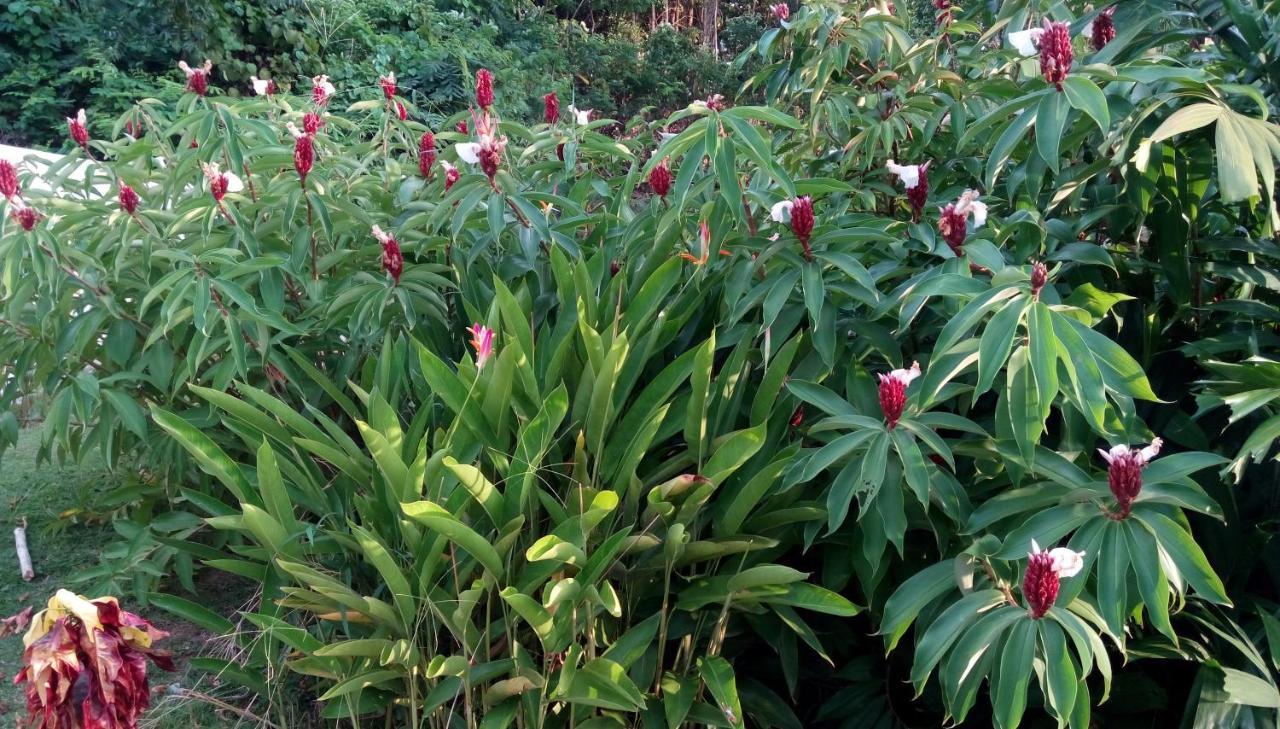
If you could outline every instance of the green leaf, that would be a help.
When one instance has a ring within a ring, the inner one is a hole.
[[[1005,643],[1000,657],[998,677],[992,687],[993,692],[992,703],[996,726],[1002,729],[1012,729],[1020,723],[1026,707],[1026,695],[1032,672],[1036,634],[1036,621],[1028,619],[1014,624]]]
[[[1047,686],[1046,694],[1052,711],[1058,718],[1060,726],[1065,726],[1070,717],[1075,706],[1078,681],[1076,669],[1067,650],[1066,638],[1061,627],[1053,620],[1038,620],[1038,624],[1045,663],[1044,682]]]
[[[1203,552],[1190,534],[1170,518],[1157,511],[1144,510],[1140,513],[1135,513],[1134,517],[1149,529],[1162,550],[1167,554],[1183,579],[1204,599],[1228,607],[1232,604],[1221,581],[1212,568]]]
[[[699,660],[699,669],[704,682],[715,699],[722,714],[735,727],[745,727],[741,704],[738,693],[733,669],[727,660],[720,656],[709,656]]]
[[[243,503],[257,503],[257,499],[250,499],[251,490],[250,485],[238,466],[213,440],[182,418],[153,404],[151,408],[153,420],[167,432],[194,457],[201,468],[224,484],[236,499]]]
[[[1088,114],[1097,124],[1104,136],[1110,131],[1110,114],[1106,98],[1101,89],[1091,80],[1085,76],[1073,73],[1068,75],[1063,81],[1063,90],[1071,106]]]
[[[500,579],[504,573],[503,562],[496,549],[483,537],[460,521],[444,508],[430,501],[422,501],[401,504],[406,516],[443,535],[477,559],[494,578]]]
[[[886,638],[886,652],[893,650],[902,636],[924,608],[931,602],[945,593],[956,588],[955,568],[952,560],[946,560],[921,571],[906,580],[886,601],[878,633]]]
[[[1036,131],[1035,135],[1037,150],[1041,158],[1055,173],[1059,166],[1059,148],[1069,107],[1063,93],[1051,93],[1041,98],[1036,114]]]
[[[1169,613],[1169,601],[1170,593],[1168,581],[1160,563],[1159,553],[1155,539],[1145,527],[1133,520],[1125,520],[1122,524],[1130,561],[1137,578],[1138,591],[1150,617],[1153,626],[1176,644],[1178,640],[1170,622]]]

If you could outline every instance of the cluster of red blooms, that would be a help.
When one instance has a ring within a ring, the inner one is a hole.
[[[68,117],[66,120],[68,124],[69,132],[72,139],[87,154],[91,154],[88,147],[89,135],[87,128],[87,119],[84,109],[80,109],[75,117]]]
[[[407,109],[401,101],[396,98],[397,88],[396,78],[394,73],[390,73],[386,76],[380,77],[379,82],[386,101],[389,108],[393,110],[401,121],[407,120]]]
[[[788,20],[790,15],[790,10],[789,5],[785,2],[781,2],[770,6],[770,9],[775,18],[781,22]]]
[[[140,198],[134,189],[130,186],[120,181],[119,186],[119,202],[122,208],[131,216],[135,215],[137,208],[140,203]]]
[[[1068,23],[1051,21],[1046,18],[1044,22],[1044,31],[1039,40],[1039,48],[1041,72],[1046,82],[1053,84],[1060,91],[1073,61],[1074,57]]]
[[[662,161],[656,166],[651,171],[648,179],[651,190],[664,200],[670,190],[672,182],[672,175],[669,168],[668,159],[664,157]]]
[[[303,185],[305,185],[306,179],[313,166],[314,160],[314,138],[313,134],[298,130],[291,122],[288,127],[295,139],[295,145],[293,157],[295,169]]]
[[[36,615],[24,639],[23,667],[15,677],[15,683],[24,684],[30,726],[48,729],[79,727],[85,729],[132,729],[150,702],[150,689],[147,676],[147,658],[168,672],[175,669],[169,654],[153,648],[154,642],[169,635],[138,616],[121,609],[114,597],[89,600],[62,589],[50,601],[47,609]]]
[[[1033,619],[1042,618],[1056,601],[1060,586],[1060,578],[1053,556],[1048,552],[1034,552],[1029,557],[1023,584],[1023,595],[1027,602],[1030,615]]]
[[[1116,9],[1114,5],[1101,12],[1092,22],[1090,40],[1095,51],[1100,50],[1116,37],[1116,32],[1113,17]]]
[[[436,159],[435,139],[434,134],[430,131],[425,131],[420,138],[418,163],[420,174],[425,178],[430,178],[432,174],[432,170]]]
[[[893,370],[889,374],[879,374],[878,398],[886,424],[889,430],[893,430],[901,418],[905,408],[906,400],[906,388],[915,379],[920,376],[920,368],[918,362],[913,362],[911,368]]]
[[[394,236],[384,231],[380,227],[375,225],[372,229],[372,233],[382,246],[382,267],[392,278],[395,285],[397,285],[403,272],[404,262],[403,256],[398,242]]]
[[[555,124],[559,119],[559,102],[557,93],[553,91],[543,96],[544,106],[544,121],[548,124]]]
[[[303,130],[306,134],[315,135],[325,123],[319,113],[311,111],[304,114],[303,119]]]

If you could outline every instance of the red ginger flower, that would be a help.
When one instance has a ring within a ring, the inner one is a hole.
[[[496,132],[496,122],[486,113],[475,118],[478,142],[459,143],[455,148],[460,159],[472,164],[479,164],[492,185],[507,142],[506,136],[499,136]]]
[[[1092,22],[1087,34],[1095,51],[1100,50],[1116,37],[1116,32],[1113,17],[1116,9],[1114,5],[1101,12]]]
[[[794,200],[785,200],[775,204],[771,208],[771,216],[774,221],[782,223],[790,222],[793,233],[801,243],[806,260],[812,260],[813,256],[809,245],[809,241],[814,225],[814,215],[812,201],[809,196],[802,196]]]
[[[88,150],[89,134],[87,128],[87,118],[84,109],[80,109],[75,117],[68,117],[66,119],[71,137],[76,144],[87,152]]]
[[[31,231],[42,216],[33,208],[23,203],[20,198],[14,198],[9,213],[10,217],[22,227],[24,231]]]
[[[970,215],[973,216],[975,229],[984,225],[987,217],[987,206],[979,200],[978,192],[967,189],[955,203],[950,203],[942,209],[938,228],[945,241],[957,257],[963,254],[963,245],[967,236],[967,223]]]
[[[1162,439],[1156,437],[1146,449],[1134,450],[1126,445],[1116,445],[1108,451],[1099,448],[1099,452],[1108,463],[1108,477],[1109,485],[1119,509],[1112,517],[1122,519],[1129,515],[1132,504],[1142,489],[1142,470],[1159,452],[1163,444]]]
[[[227,192],[237,192],[243,189],[243,184],[239,177],[231,172],[220,172],[218,163],[202,163],[202,169],[209,183],[209,191],[220,205]]]
[[[418,164],[421,175],[425,178],[430,178],[432,174],[432,169],[436,159],[435,139],[432,132],[426,130],[420,138]]]
[[[118,198],[121,206],[130,216],[134,215],[140,202],[140,199],[134,188],[122,182],[119,185],[119,194]]]
[[[445,170],[444,189],[447,193],[453,185],[460,179],[460,173],[456,167],[447,161],[442,160],[441,163]]]
[[[459,121],[455,126],[456,131],[464,135],[469,134],[469,129],[466,119]]]
[[[6,160],[0,160],[0,194],[6,199],[11,199],[19,195],[20,191],[20,187],[17,175],[17,171],[13,164]]]
[[[314,160],[314,147],[312,135],[299,130],[293,123],[288,123],[288,129],[295,139],[295,146],[293,158],[295,169],[299,176],[302,183],[305,184],[306,178],[313,166]]]
[[[405,121],[407,118],[407,110],[403,103],[399,101],[395,101],[395,105],[397,116],[401,121]]]
[[[394,71],[385,76],[380,77],[379,82],[385,99],[389,101],[393,100],[396,94],[397,88],[397,83]]]
[[[1039,40],[1040,66],[1045,81],[1054,85],[1060,92],[1063,88],[1062,83],[1068,73],[1074,58],[1068,22],[1052,22],[1046,18],[1044,22],[1044,31]]]
[[[1027,603],[1030,616],[1034,619],[1041,619],[1053,605],[1057,598],[1060,586],[1059,572],[1055,568],[1055,561],[1049,552],[1034,551],[1029,556],[1028,563],[1023,582],[1023,596]]]
[[[1033,299],[1038,300],[1042,289],[1047,282],[1047,277],[1048,273],[1047,266],[1042,262],[1038,261],[1033,264],[1030,279]]]
[[[398,285],[404,266],[404,259],[398,242],[394,236],[383,231],[380,227],[375,225],[372,229],[373,236],[381,243],[383,249],[381,262],[384,270],[392,277],[394,284]]]
[[[919,222],[927,199],[928,191],[928,183],[927,174],[928,162],[917,165],[898,165],[893,159],[886,162],[887,169],[898,177],[904,184],[913,215],[913,222]]]
[[[169,635],[134,614],[121,610],[115,598],[107,597],[90,600],[61,589],[49,601],[47,609],[36,615],[24,639],[23,665],[14,682],[25,685],[28,715],[27,726],[43,729],[136,729],[140,715],[149,707],[150,693],[145,660],[149,659],[165,670],[175,670],[168,653],[154,649],[153,643]]]
[[[486,111],[494,104],[493,83],[493,77],[491,71],[481,68],[476,75],[476,100],[477,104],[482,110]]]
[[[319,113],[312,111],[304,114],[303,119],[303,130],[306,134],[313,135],[317,134],[320,129],[325,123]]]
[[[548,124],[553,124],[557,122],[559,118],[559,102],[557,93],[553,91],[543,96],[544,106],[544,121]]]
[[[202,66],[193,68],[188,65],[185,61],[180,61],[178,65],[185,74],[187,79],[187,89],[195,93],[200,96],[205,96],[208,89],[208,77],[212,67],[212,62],[206,58]]]
[[[256,96],[273,96],[277,90],[276,85],[273,79],[260,79],[255,76],[250,76],[251,84]]]
[[[887,374],[879,374],[879,400],[888,430],[894,429],[899,421],[905,408],[906,398],[905,390],[912,381],[921,375],[921,371],[918,362],[913,362],[912,367],[908,369],[896,369]]]
[[[651,170],[648,180],[650,187],[654,193],[664,200],[670,190],[672,183],[672,175],[668,163],[669,158],[664,158],[660,163]]]
[[[785,2],[781,2],[770,6],[770,9],[775,18],[780,21],[785,21],[789,19],[790,11],[789,5]]]
[[[335,87],[329,80],[328,75],[318,75],[313,78],[312,100],[315,105],[319,107],[327,106],[330,99],[336,91]]]

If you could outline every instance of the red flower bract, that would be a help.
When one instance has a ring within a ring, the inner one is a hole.
[[[25,686],[28,713],[27,726],[42,729],[133,729],[149,703],[149,688],[146,672],[147,657],[165,670],[175,669],[167,654],[153,649],[153,642],[168,636],[143,619],[120,609],[114,598],[100,598],[92,601],[60,589],[45,611],[36,616],[24,640],[23,666],[14,681]]]
[[[130,215],[134,215],[140,202],[140,198],[134,189],[130,186],[120,182],[119,197],[119,201],[122,208]]]
[[[391,276],[395,285],[398,285],[404,266],[404,259],[398,242],[394,236],[381,230],[379,226],[374,226],[373,233],[381,244],[383,249],[381,261],[383,270]]]
[[[1047,266],[1042,262],[1037,261],[1033,265],[1030,280],[1033,298],[1038,300],[1042,289],[1047,282]]]
[[[476,75],[476,103],[483,110],[487,110],[492,106],[494,101],[493,88],[493,77],[491,72],[486,69],[480,69]]]
[[[907,197],[912,209],[913,219],[914,222],[919,222],[928,196],[927,163],[919,166],[918,178],[918,183],[915,187],[907,188],[906,193]]]
[[[1092,31],[1090,41],[1095,51],[1100,50],[1115,38],[1116,32],[1113,17],[1117,7],[1113,6],[1102,11],[1092,22]]]
[[[453,185],[460,179],[460,173],[456,167],[449,165],[446,170],[444,189],[447,193]]]
[[[967,216],[958,211],[954,203],[950,203],[943,208],[939,222],[939,229],[945,241],[957,257],[963,254],[963,246],[967,232],[966,228]]]
[[[559,103],[557,93],[553,91],[543,96],[544,106],[544,121],[549,124],[553,124],[557,122],[559,118]]]
[[[770,6],[770,9],[775,18],[780,21],[785,21],[789,19],[790,11],[789,5],[785,2],[781,2]]]
[[[649,184],[653,192],[664,200],[670,190],[672,182],[672,176],[668,164],[668,159],[664,158],[649,174]]]
[[[315,135],[325,123],[320,115],[316,112],[306,112],[303,117],[303,131],[309,135]]]
[[[1039,41],[1040,61],[1041,71],[1045,81],[1054,85],[1060,92],[1063,88],[1062,83],[1066,77],[1073,61],[1074,57],[1069,29],[1067,22],[1055,22],[1044,19],[1044,32]]]
[[[1023,594],[1028,606],[1030,616],[1035,619],[1042,618],[1053,605],[1057,598],[1060,585],[1060,577],[1054,567],[1054,560],[1050,552],[1037,552],[1030,555],[1023,583]]]
[[[295,169],[299,176],[301,181],[305,183],[306,178],[313,166],[314,158],[314,148],[312,136],[305,133],[295,139],[294,160]]]
[[[469,134],[469,128],[466,120],[462,120],[457,123],[455,127],[456,131],[464,135]]]
[[[10,217],[22,227],[24,231],[31,231],[39,220],[41,216],[34,208],[24,205],[12,207],[10,211]]]
[[[16,169],[13,164],[6,160],[0,160],[0,194],[6,199],[11,199],[19,194],[20,188]]]
[[[791,221],[792,231],[801,244],[806,258],[811,260],[813,256],[809,244],[809,240],[814,227],[814,212],[811,198],[806,195],[796,199],[791,209]]]
[[[80,109],[76,117],[67,118],[68,127],[71,138],[78,146],[87,150],[89,135],[86,124],[86,118],[84,110]]]
[[[399,101],[395,101],[396,112],[399,120],[404,121],[407,119],[407,110],[403,103]]]
[[[430,178],[432,174],[432,169],[436,159],[435,139],[432,132],[426,130],[420,138],[418,162],[420,173],[424,178]]]
[[[392,100],[396,94],[397,88],[396,79],[393,73],[392,75],[380,77],[379,81],[385,100]]]

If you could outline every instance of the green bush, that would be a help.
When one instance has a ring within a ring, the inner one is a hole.
[[[917,39],[895,17],[834,4],[809,5],[763,33],[738,61],[765,106],[688,104],[659,121],[632,120],[617,140],[609,118],[576,125],[565,99],[556,125],[503,118],[491,139],[476,137],[486,113],[432,114],[404,84],[411,119],[399,121],[370,78],[342,80],[320,131],[299,143],[286,128],[316,108],[298,93],[263,98],[195,97],[138,106],[149,132],[140,139],[95,135],[85,183],[62,180],[82,151],[48,173],[60,194],[25,193],[8,211],[32,205],[45,219],[5,221],[1,344],[14,371],[5,399],[34,386],[51,398],[45,438],[50,453],[140,454],[160,475],[140,513],[159,516],[141,535],[190,584],[177,555],[263,584],[243,665],[203,664],[265,696],[279,690],[260,678],[283,667],[316,680],[326,715],[354,723],[579,726],[851,726],[961,722],[1016,727],[1029,712],[1072,726],[1132,721],[1141,696],[1162,689],[1179,698],[1160,716],[1210,726],[1270,719],[1277,703],[1271,492],[1277,417],[1276,292],[1274,169],[1280,142],[1271,87],[1239,85],[1240,58],[1187,47],[1189,18],[1120,7],[1115,38],[1098,50],[1077,37],[1069,74],[1049,81],[999,33],[1041,24],[1040,10],[1011,2],[995,17],[975,6]],[[641,82],[657,93],[690,63],[676,32],[655,34],[665,76],[622,78],[600,98]],[[544,87],[498,74],[497,114],[525,115]],[[417,170],[424,116],[459,179]],[[237,172],[246,184],[216,200],[202,162]],[[193,602],[156,594],[156,605],[220,626]],[[492,358],[466,341],[468,326],[497,332]],[[904,189],[914,164],[928,163],[925,188]],[[141,195],[135,215],[121,209],[121,182]],[[316,159],[303,181],[295,167],[311,145]],[[1095,9],[1054,30],[1080,33]]]

